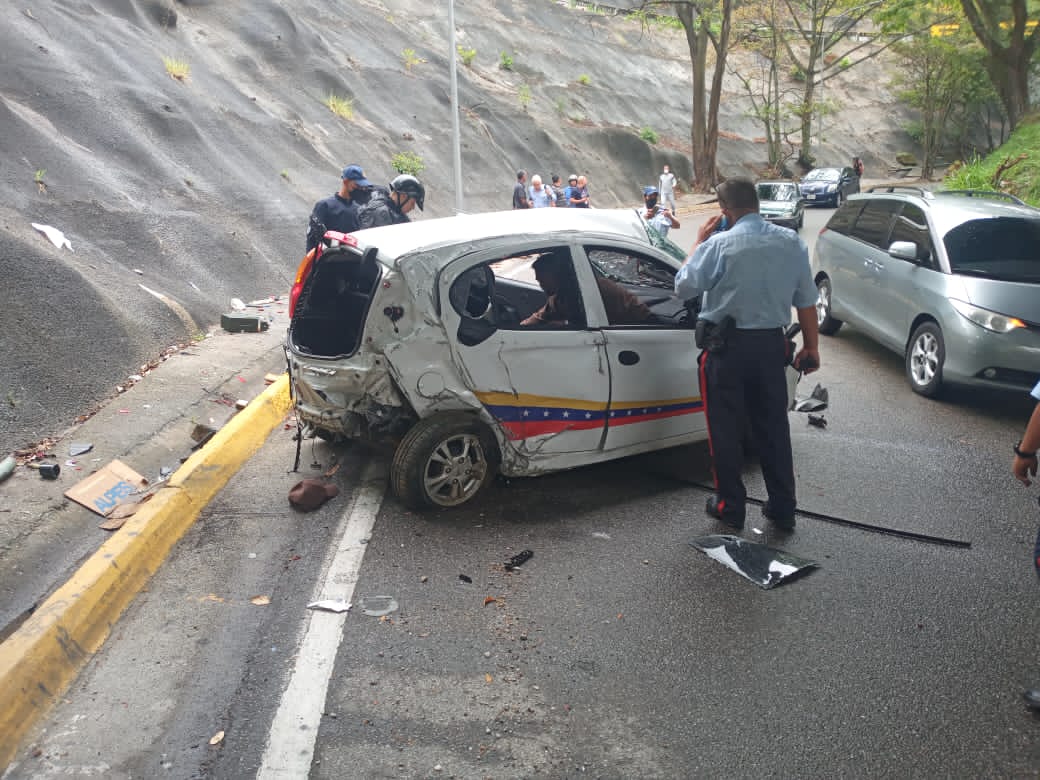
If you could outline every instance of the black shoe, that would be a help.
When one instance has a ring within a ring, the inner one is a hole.
[[[1040,711],[1040,688],[1035,689],[1029,689],[1023,692],[1023,697],[1026,703],[1027,707],[1035,711]]]
[[[783,517],[779,517],[773,514],[772,509],[767,501],[762,508],[762,515],[768,520],[779,530],[793,530],[797,524],[793,513],[789,516]]]
[[[707,513],[726,525],[735,529],[743,529],[744,525],[744,518],[733,513],[725,513],[719,506],[719,499],[715,496],[709,496],[707,500],[705,509]]]

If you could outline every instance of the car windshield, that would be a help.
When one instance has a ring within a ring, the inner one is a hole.
[[[970,220],[955,227],[945,234],[943,239],[953,273],[990,278],[1007,281],[1040,283],[1040,218],[1034,219],[1019,217],[996,217]]]
[[[765,183],[757,185],[758,195],[759,199],[765,201],[780,201],[796,199],[797,197],[795,190],[794,185],[789,183]]]
[[[804,181],[836,181],[839,177],[839,169],[827,168],[815,169],[811,171],[805,176]]]

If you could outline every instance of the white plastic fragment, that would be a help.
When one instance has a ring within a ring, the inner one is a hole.
[[[31,223],[33,228],[41,232],[59,249],[66,247],[73,252],[71,242],[62,231],[52,226],[38,223]]]

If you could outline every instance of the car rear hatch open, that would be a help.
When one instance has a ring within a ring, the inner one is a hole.
[[[348,357],[354,354],[361,345],[366,318],[381,277],[381,266],[376,260],[377,249],[372,247],[363,252],[355,246],[344,243],[326,248],[315,260],[311,271],[304,283],[292,317],[288,334],[288,345],[299,355],[329,358]]]

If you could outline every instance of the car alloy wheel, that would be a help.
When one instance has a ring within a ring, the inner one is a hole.
[[[843,203],[843,194],[840,190],[836,193],[835,200],[835,207],[840,208]]]
[[[942,381],[942,373],[945,357],[944,341],[941,330],[935,322],[928,321],[921,324],[913,333],[906,355],[906,373],[914,391],[926,397],[934,397],[938,394]]]
[[[821,277],[817,282],[818,296],[816,304],[817,319],[819,332],[825,335],[832,335],[838,331],[843,323],[831,315],[831,302],[832,292],[830,280],[826,277]]]
[[[489,430],[475,417],[461,412],[437,416],[420,421],[406,435],[396,450],[391,468],[391,481],[395,494],[408,506],[414,509],[458,506],[472,499],[488,482],[497,469],[498,459],[497,444]]]

